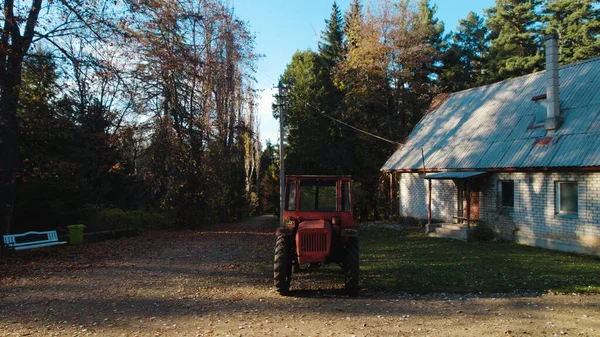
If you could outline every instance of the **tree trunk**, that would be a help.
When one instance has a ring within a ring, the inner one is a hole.
[[[0,41],[0,168],[0,221],[6,234],[10,234],[16,194],[16,187],[20,164],[19,151],[19,128],[17,118],[17,110],[19,99],[19,87],[21,83],[23,58],[31,44],[43,0],[32,0],[23,35],[21,35],[14,12],[14,0],[7,0],[3,2],[4,18],[4,23]]]
[[[11,227],[13,214],[19,163],[19,131],[17,119],[17,109],[19,93],[19,86],[21,75],[21,63],[15,61],[10,58],[7,72],[2,85],[0,99],[1,112],[0,123],[0,220],[4,229],[4,234],[9,234]]]

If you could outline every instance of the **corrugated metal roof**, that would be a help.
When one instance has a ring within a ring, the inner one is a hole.
[[[600,133],[595,133],[594,135],[590,134],[590,145],[586,154],[582,161],[581,166],[597,166],[600,161],[600,146],[598,146],[600,143]]]
[[[502,157],[494,168],[521,167],[525,167],[524,163],[532,149],[533,145],[534,139],[519,139],[510,141],[507,148]]]
[[[444,172],[429,174],[425,176],[424,175],[424,179],[441,179],[439,180],[446,179],[465,179],[476,176],[485,174],[488,172],[469,171],[471,172],[459,171],[453,171],[449,172]]]
[[[555,138],[553,137],[550,143],[542,145],[535,140],[530,144],[525,146],[530,148],[529,154],[525,157],[523,161],[518,167],[548,167],[553,157],[556,153],[559,146],[558,141],[559,143],[560,138]]]
[[[446,101],[423,118],[410,135],[406,144],[398,149],[383,166],[381,170],[411,170],[422,169],[421,148],[425,156],[426,169],[444,169],[448,170],[553,167],[600,166],[600,87],[600,57],[588,60],[563,66],[559,70],[562,125],[554,132],[547,132],[544,127],[534,126],[536,112],[541,109],[540,104],[531,100],[533,96],[545,93],[545,72],[539,72],[500,82],[451,94]],[[547,144],[538,144],[538,139],[552,135],[552,140]]]
[[[561,136],[559,143],[559,146],[551,162],[551,166],[570,166],[568,165],[580,166],[585,156],[589,151],[589,147],[593,145],[597,146],[592,143],[591,134],[578,134],[574,135]]]
[[[498,141],[496,142],[492,142],[485,153],[480,160],[474,167],[478,167],[495,168],[500,167],[501,160],[504,155],[508,149],[512,141]]]

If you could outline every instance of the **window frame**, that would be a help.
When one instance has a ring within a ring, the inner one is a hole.
[[[569,217],[577,217],[579,214],[579,190],[580,190],[578,181],[555,181],[555,214],[557,215]],[[575,185],[576,190],[575,191],[575,204],[576,208],[574,212],[567,211],[563,211],[561,208],[562,205],[561,200],[561,194],[562,192],[560,187],[564,185]]]
[[[332,180],[326,179],[303,179],[299,181],[297,192],[299,202],[297,208],[299,212],[338,212],[338,198],[338,186],[337,182]],[[306,209],[304,204],[305,200],[302,196],[303,196],[303,187],[315,187],[314,198],[314,209],[313,207]],[[335,202],[333,205],[334,209],[323,209],[325,205],[319,200],[323,197],[326,197],[327,190],[324,189],[324,188],[333,188],[333,192],[335,193]],[[314,182],[314,184],[305,184],[308,182]],[[327,184],[330,180],[334,184]],[[323,189],[323,193],[319,190]]]
[[[342,212],[351,212],[352,210],[352,200],[351,185],[349,181],[341,181],[340,192],[340,205],[339,210]],[[344,193],[344,187],[348,187],[346,193]]]
[[[515,205],[515,180],[506,179],[504,180],[499,180],[498,183],[498,197],[499,201],[498,205],[505,208],[510,209],[514,209]],[[511,197],[512,201],[512,205],[505,205],[504,202],[505,199],[504,196],[505,191],[504,184],[508,184],[508,183],[512,184],[512,195]]]
[[[285,205],[285,210],[288,211],[296,211],[296,199],[298,191],[298,189],[295,181],[287,181],[286,196]],[[292,187],[293,189],[293,196],[290,195],[292,191]],[[292,206],[292,208],[289,207]]]

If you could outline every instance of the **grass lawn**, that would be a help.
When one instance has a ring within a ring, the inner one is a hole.
[[[394,289],[413,293],[444,292],[461,293],[484,292],[543,291],[600,293],[600,258],[574,254],[563,253],[505,242],[472,242],[468,243],[456,240],[431,238],[415,230],[399,231],[395,230],[370,228],[361,230],[361,287],[371,289]]]

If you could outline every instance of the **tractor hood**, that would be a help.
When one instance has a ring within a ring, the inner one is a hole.
[[[328,221],[322,220],[309,220],[301,223],[298,228],[296,238],[296,244],[298,263],[311,263],[315,262],[320,263],[325,262],[326,258],[329,254],[331,245],[331,225]]]
[[[325,229],[330,230],[331,228],[331,224],[329,221],[323,220],[305,220],[307,221],[302,221],[299,226],[299,229]]]

